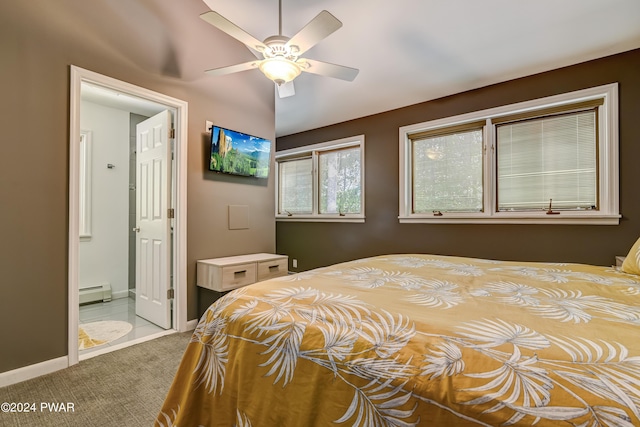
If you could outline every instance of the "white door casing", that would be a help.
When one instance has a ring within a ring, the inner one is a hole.
[[[171,161],[171,147],[169,135],[171,127],[171,113],[166,110],[137,125],[136,134],[136,294],[136,314],[165,329],[171,328],[171,306],[168,294],[171,262],[170,257],[170,219],[167,211],[171,206]]]
[[[188,107],[187,102],[85,69],[71,65],[70,70],[70,119],[69,126],[70,132],[69,167],[69,217],[68,308],[68,354],[65,359],[68,366],[79,363],[79,354],[77,341],[79,318],[79,222],[79,190],[80,186],[79,157],[81,85],[85,83],[95,84],[112,90],[160,104],[174,111],[175,142],[174,153],[174,190],[173,195],[175,214],[173,221],[172,257],[173,269],[172,283],[175,294],[173,305],[173,329],[182,332],[193,329],[198,319],[188,320],[187,313],[186,225],[187,211],[187,129]]]

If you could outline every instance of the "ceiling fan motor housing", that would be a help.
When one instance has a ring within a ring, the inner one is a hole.
[[[265,59],[279,57],[295,62],[298,58],[297,54],[299,50],[296,46],[292,46],[286,45],[290,38],[280,35],[274,35],[264,40],[264,44],[268,47],[262,53]]]

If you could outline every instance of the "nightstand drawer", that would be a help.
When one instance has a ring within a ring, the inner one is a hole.
[[[233,289],[251,284],[256,281],[256,263],[248,263],[246,264],[242,264],[224,267],[222,269],[221,291],[224,291]]]
[[[263,280],[288,274],[288,256],[264,253],[253,254],[207,259],[197,261],[196,282],[197,286],[220,292],[224,292],[241,287]]]
[[[286,258],[276,259],[268,261],[258,262],[258,281],[266,280],[272,278],[286,275],[288,270],[288,258],[284,257]]]

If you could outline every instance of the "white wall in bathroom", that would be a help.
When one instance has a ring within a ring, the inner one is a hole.
[[[81,104],[81,129],[92,131],[91,196],[92,200],[91,209],[92,236],[90,240],[79,242],[79,280],[80,288],[110,282],[112,289],[112,298],[126,297],[128,293],[128,272],[129,180],[129,112],[89,102],[84,100]],[[108,164],[113,164],[114,168],[108,168]]]

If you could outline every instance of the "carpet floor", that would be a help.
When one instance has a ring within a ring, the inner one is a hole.
[[[0,412],[0,426],[32,427],[123,426],[152,426],[170,386],[192,332],[172,334],[82,361],[78,364],[60,371],[20,383],[0,388],[0,402],[13,402],[17,404],[27,404],[36,411],[25,413],[12,413]]]

